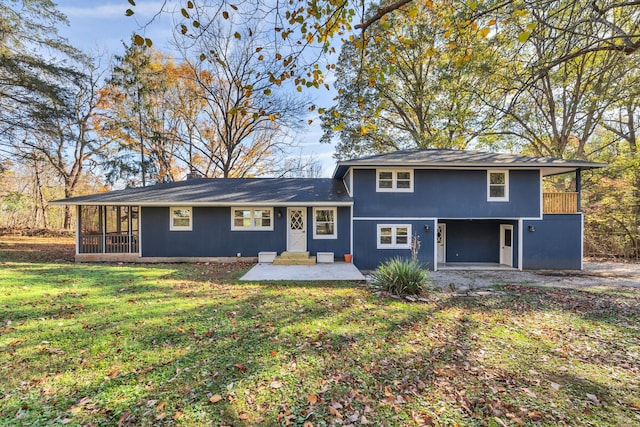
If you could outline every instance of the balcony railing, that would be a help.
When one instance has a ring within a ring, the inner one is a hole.
[[[79,252],[84,253],[98,254],[103,253],[136,253],[139,251],[138,242],[138,238],[136,234],[131,235],[125,234],[111,233],[106,235],[98,234],[83,234],[81,237]]]
[[[555,213],[558,214],[578,213],[578,192],[562,192],[560,193],[543,193],[543,212],[551,214]]]

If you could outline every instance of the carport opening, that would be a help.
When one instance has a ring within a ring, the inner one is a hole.
[[[517,221],[509,220],[492,220],[439,220],[437,245],[438,269],[490,269],[517,268]]]

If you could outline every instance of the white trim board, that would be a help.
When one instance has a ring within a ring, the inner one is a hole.
[[[343,207],[353,206],[353,202],[274,202],[270,201],[260,202],[244,202],[240,201],[218,202],[152,202],[141,204],[133,200],[128,202],[94,202],[90,201],[69,203],[55,202],[50,202],[49,205],[90,206],[127,206],[154,207],[233,207],[239,206],[254,207],[262,207],[266,206],[273,207],[312,207],[316,206]]]
[[[451,217],[353,217],[353,221],[422,221],[457,220],[511,220],[515,221],[524,220],[543,220],[543,218],[527,217],[457,217],[459,218]]]
[[[370,220],[375,221],[397,221],[395,220],[402,221],[426,221],[428,220],[435,221],[438,219],[434,217],[353,217],[352,220],[359,221],[366,221]]]
[[[523,221],[521,218],[518,222],[518,268],[521,272],[523,269],[523,264],[522,266],[523,260],[523,234],[524,236],[523,229]]]

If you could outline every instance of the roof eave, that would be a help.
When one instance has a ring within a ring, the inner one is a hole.
[[[146,202],[141,202],[133,200],[129,201],[104,201],[86,200],[66,201],[64,199],[48,202],[49,205],[88,206],[130,206],[153,207],[183,206],[186,207],[231,207],[240,206],[255,207],[259,206],[261,207],[270,206],[276,207],[329,206],[348,207],[353,205],[353,201],[316,201],[312,202],[296,201],[255,201],[251,202],[243,201],[219,202],[192,202],[186,201],[174,202],[168,201]]]
[[[449,163],[423,162],[410,162],[392,161],[390,162],[376,162],[366,163],[350,162],[338,163],[333,173],[333,178],[340,178],[344,176],[347,170],[358,167],[369,168],[388,168],[399,167],[445,169],[528,169],[532,170],[545,169],[560,169],[563,171],[552,174],[560,174],[578,170],[586,170],[606,167],[608,164],[598,163],[589,163],[585,164],[581,163],[549,164],[515,163],[457,163],[453,164]]]

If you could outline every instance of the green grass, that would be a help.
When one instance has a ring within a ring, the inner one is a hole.
[[[507,294],[477,297],[432,296],[428,303],[412,303],[376,297],[370,290],[352,283],[242,283],[237,280],[245,266],[215,265],[112,265],[38,261],[52,249],[26,250],[23,243],[0,238],[0,425],[305,425],[317,426],[351,424],[394,425],[570,425],[575,426],[636,425],[640,423],[640,295],[637,289],[585,291],[508,285],[501,287]]]

